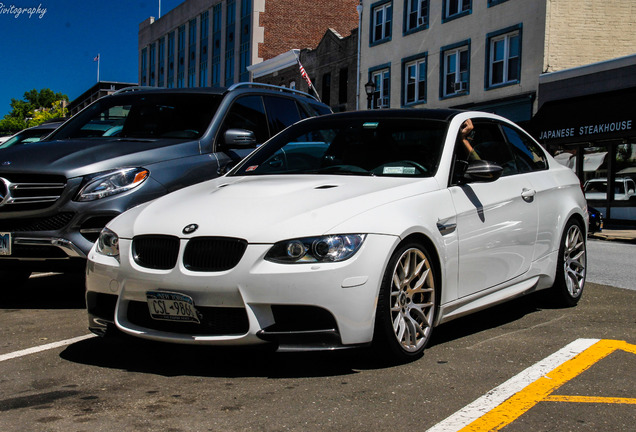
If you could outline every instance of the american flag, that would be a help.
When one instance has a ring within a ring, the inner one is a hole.
[[[305,80],[311,89],[311,87],[313,87],[312,83],[309,77],[301,63],[299,59],[297,59],[301,75]]]
[[[99,53],[98,55],[94,57],[93,61],[98,61],[100,57]]]

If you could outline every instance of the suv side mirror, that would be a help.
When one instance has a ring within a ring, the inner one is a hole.
[[[468,182],[492,182],[498,179],[503,174],[503,169],[500,165],[484,160],[474,160],[469,163],[463,174],[463,179]]]
[[[227,148],[255,148],[257,143],[255,135],[253,131],[242,129],[228,129],[224,134],[224,143]]]

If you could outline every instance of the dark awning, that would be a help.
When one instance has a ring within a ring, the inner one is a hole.
[[[567,144],[632,137],[636,136],[636,88],[547,102],[543,104],[531,121],[528,130],[538,141],[544,144]]]

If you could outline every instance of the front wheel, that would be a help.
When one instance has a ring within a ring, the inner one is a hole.
[[[436,310],[436,280],[434,268],[428,252],[423,246],[417,243],[410,243],[398,248],[392,256],[382,282],[378,299],[375,327],[374,342],[377,351],[383,355],[390,354],[392,359],[400,361],[409,361],[420,357],[431,338]]]
[[[570,220],[566,225],[563,236],[561,240],[558,258],[555,283],[552,288],[552,299],[556,306],[568,307],[575,306],[581,298],[585,283],[587,259],[586,258],[586,242],[583,229],[580,223],[574,220]]]

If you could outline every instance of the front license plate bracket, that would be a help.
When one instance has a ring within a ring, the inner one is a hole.
[[[177,292],[149,291],[146,295],[150,316],[156,320],[179,322],[187,322],[200,324],[199,314],[194,305],[193,299],[189,296]]]

